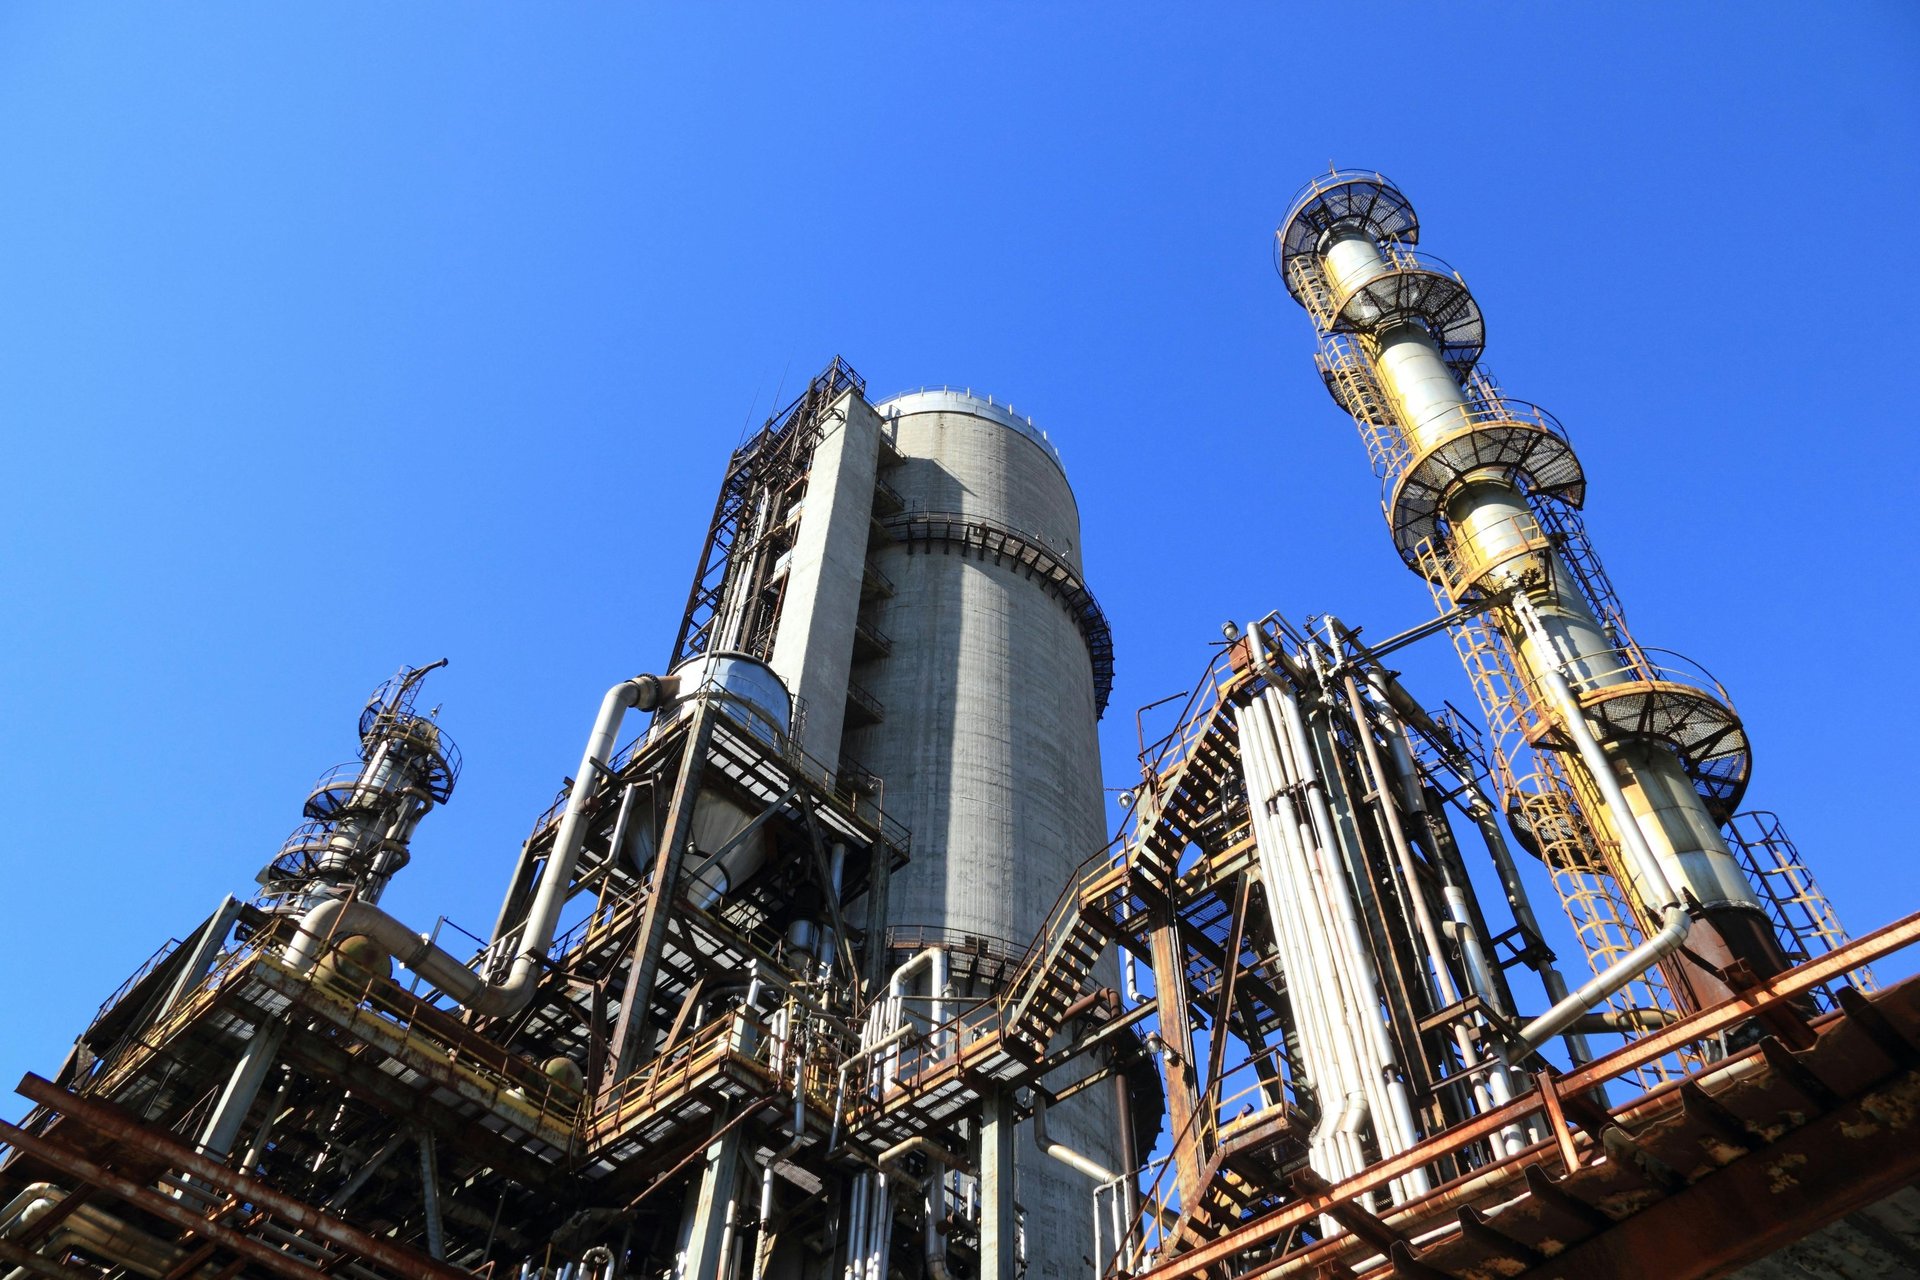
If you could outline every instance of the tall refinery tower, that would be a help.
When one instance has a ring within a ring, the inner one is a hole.
[[[1696,1009],[1732,994],[1723,973],[1736,964],[1761,977],[1780,971],[1785,959],[1761,902],[1721,832],[1746,788],[1750,756],[1746,734],[1724,691],[1684,658],[1640,646],[1628,631],[1620,605],[1573,513],[1585,496],[1583,469],[1555,419],[1536,406],[1511,399],[1479,364],[1486,333],[1479,306],[1456,273],[1414,249],[1420,228],[1409,200],[1377,174],[1338,173],[1314,184],[1295,204],[1277,236],[1279,273],[1322,335],[1320,367],[1334,398],[1357,420],[1386,486],[1386,515],[1402,559],[1430,582],[1442,607],[1462,618],[1461,647],[1500,747],[1506,803],[1526,836],[1568,875],[1610,879],[1624,891],[1624,908],[1587,884],[1568,891],[1593,948],[1637,972],[1659,959],[1681,1008]],[[1644,930],[1645,947],[1628,954],[1622,937]]]

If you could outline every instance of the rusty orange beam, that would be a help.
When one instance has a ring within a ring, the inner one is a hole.
[[[1845,1215],[1865,1207],[1920,1178],[1920,1073],[1908,1072],[1725,1167],[1562,1252],[1528,1276],[1591,1280],[1634,1275],[1660,1276],[1664,1280],[1710,1280],[1765,1257]]]
[[[1825,956],[1775,976],[1732,999],[1689,1016],[1658,1033],[1641,1038],[1561,1078],[1557,1086],[1562,1095],[1580,1093],[1683,1045],[1750,1017],[1758,1010],[1799,996],[1858,967],[1920,941],[1920,912],[1916,912]],[[1481,1140],[1544,1109],[1544,1101],[1538,1093],[1529,1093],[1444,1131],[1326,1191],[1297,1200],[1146,1273],[1155,1280],[1198,1274],[1241,1252],[1283,1236],[1297,1226],[1329,1212],[1332,1205],[1382,1187],[1456,1149]],[[1402,1211],[1418,1210],[1419,1200],[1400,1207]]]
[[[0,1121],[0,1140],[77,1180],[94,1186],[184,1231],[217,1238],[224,1247],[289,1280],[326,1280],[326,1272],[224,1225],[209,1221],[182,1203],[91,1161],[67,1148]]]
[[[166,1162],[170,1166],[232,1194],[240,1201],[265,1208],[290,1229],[309,1232],[319,1240],[373,1262],[400,1275],[428,1280],[468,1280],[469,1272],[435,1260],[421,1252],[370,1235],[261,1181],[195,1152],[133,1118],[117,1106],[75,1095],[34,1074],[26,1075],[16,1091],[125,1146]],[[7,1132],[32,1138],[9,1125]],[[270,1250],[277,1259],[287,1256]],[[170,1206],[178,1203],[162,1196]]]

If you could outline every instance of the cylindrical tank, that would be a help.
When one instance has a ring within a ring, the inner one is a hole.
[[[874,545],[874,562],[894,587],[875,619],[892,640],[890,656],[855,668],[855,677],[884,707],[884,719],[847,734],[846,753],[882,779],[885,808],[912,831],[912,859],[890,881],[889,918],[898,929],[932,928],[1028,945],[1078,865],[1105,844],[1094,671],[1087,635],[1057,585],[1020,566],[1017,554],[980,554],[981,545],[1037,547],[1079,579],[1082,571],[1078,510],[1058,454],[1032,423],[986,398],[949,390],[903,395],[878,406],[901,462],[882,473],[905,502],[892,542]],[[1091,1184],[1022,1141],[1015,1152],[1030,1277],[1080,1276],[1091,1251]],[[1101,1113],[1088,1094],[1049,1114],[1054,1137],[1110,1167],[1116,1162],[1113,1117]]]
[[[699,698],[709,699],[719,711],[773,750],[782,750],[792,727],[793,699],[778,675],[765,663],[744,653],[720,652],[693,657],[673,668],[674,700],[658,712],[648,732],[656,735],[688,716]],[[768,847],[765,829],[737,845],[731,843],[756,814],[709,788],[700,794],[694,811],[692,833],[694,856],[681,871],[687,897],[704,908],[711,906],[762,867]],[[627,854],[637,867],[649,867],[655,853],[657,833],[642,825],[628,844]]]

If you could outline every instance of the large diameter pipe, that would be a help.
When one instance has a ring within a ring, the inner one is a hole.
[[[531,998],[553,939],[586,835],[586,812],[597,787],[597,776],[612,752],[627,709],[653,710],[676,692],[676,679],[643,674],[612,687],[604,697],[573,782],[548,861],[520,934],[513,964],[505,981],[491,984],[432,941],[376,907],[358,900],[332,899],[305,914],[287,955],[293,969],[309,971],[329,937],[362,933],[461,1005],[486,1016],[508,1016],[522,1009]]]

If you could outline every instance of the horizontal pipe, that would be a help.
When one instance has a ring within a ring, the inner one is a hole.
[[[1577,1032],[1596,1032],[1600,1033],[1630,1031],[1637,1032],[1659,1030],[1678,1020],[1678,1015],[1669,1010],[1654,1008],[1632,1008],[1621,1010],[1600,1010],[1589,1013],[1577,1020],[1572,1029]]]

